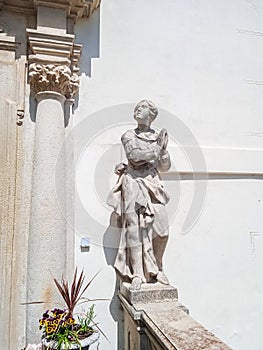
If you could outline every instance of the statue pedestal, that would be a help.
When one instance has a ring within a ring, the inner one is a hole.
[[[147,303],[160,301],[173,300],[178,300],[178,292],[176,288],[172,286],[168,285],[164,285],[160,283],[143,283],[140,290],[130,290],[130,283],[123,282],[121,286],[120,293],[125,297],[128,302],[132,304],[143,303]]]

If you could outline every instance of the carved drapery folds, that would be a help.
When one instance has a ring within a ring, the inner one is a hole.
[[[67,98],[72,98],[77,91],[79,87],[79,77],[76,73],[72,73],[70,68],[64,65],[58,65],[46,64],[48,65],[42,64],[32,63],[29,68],[29,75],[31,90],[35,93],[49,91],[57,92],[62,94]]]

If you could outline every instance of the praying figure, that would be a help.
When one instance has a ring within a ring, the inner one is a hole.
[[[169,200],[169,197],[160,181],[159,172],[168,171],[171,165],[170,157],[167,150],[168,136],[166,129],[162,129],[159,133],[150,127],[158,114],[158,110],[153,102],[149,100],[141,100],[134,109],[134,117],[137,122],[137,128],[128,130],[122,135],[121,139],[127,158],[127,164],[123,163],[118,164],[115,169],[118,179],[108,198],[108,203],[120,217],[122,230],[119,247],[114,267],[124,280],[128,278],[131,283],[130,290],[140,290],[142,283],[159,282],[163,284],[170,284],[163,270],[163,255],[167,244],[169,229],[167,213],[165,207]]]

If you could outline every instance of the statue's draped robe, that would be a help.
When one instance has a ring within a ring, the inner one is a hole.
[[[138,213],[138,228],[141,242],[144,276],[139,276],[144,282],[150,280],[151,276],[157,275],[159,269],[156,262],[153,240],[156,236],[164,237],[168,235],[168,220],[165,205],[169,200],[169,196],[165,191],[163,186],[160,182],[158,168],[158,161],[146,161],[142,159],[138,159],[134,150],[140,150],[140,155],[153,153],[157,143],[158,133],[152,130],[152,132],[142,132],[137,134],[135,130],[129,130],[122,135],[122,143],[124,147],[128,161],[128,165],[124,167],[117,183],[112,190],[108,198],[108,204],[112,206],[117,214],[121,216],[122,220],[122,230],[119,248],[114,266],[121,275],[129,277],[131,280],[134,276],[132,266],[130,262],[129,245],[127,233],[125,216],[129,213]]]

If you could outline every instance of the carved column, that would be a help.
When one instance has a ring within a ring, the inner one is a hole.
[[[39,338],[37,321],[44,309],[60,306],[61,301],[55,288],[52,276],[59,278],[66,272],[67,248],[66,209],[66,176],[64,143],[65,135],[64,104],[67,98],[72,98],[78,88],[79,80],[77,74],[71,72],[70,68],[65,65],[43,64],[32,63],[29,68],[29,74],[31,90],[35,93],[37,104],[35,124],[35,136],[32,191],[31,216],[28,249],[28,263],[27,298],[28,302],[42,301],[46,304],[29,304],[27,308],[27,339],[29,343],[37,342]],[[55,181],[57,176],[59,181]]]
[[[38,320],[43,309],[53,305],[21,305],[28,301],[55,301],[51,272],[58,277],[66,270],[70,276],[74,266],[74,229],[65,223],[70,215],[72,225],[74,214],[72,192],[66,193],[65,187],[73,188],[73,156],[68,154],[73,150],[69,141],[67,145],[67,167],[62,153],[57,169],[59,180],[58,188],[54,185],[55,169],[59,152],[63,148],[65,127],[64,122],[64,103],[66,103],[66,113],[68,118],[68,103],[78,87],[77,64],[81,50],[81,45],[75,45],[74,24],[80,18],[89,18],[100,4],[100,0],[61,0],[57,1],[47,0],[0,0],[0,74],[2,83],[0,87],[1,98],[0,103],[1,114],[0,121],[0,240],[0,317],[3,321],[0,328],[1,350],[15,350],[24,348],[28,341],[36,343],[40,341],[40,334],[37,330]],[[35,95],[37,106],[37,114],[33,113],[34,103],[28,104],[27,68],[29,64],[31,90]],[[67,203],[67,211],[61,211],[56,198],[58,193],[62,203]]]

